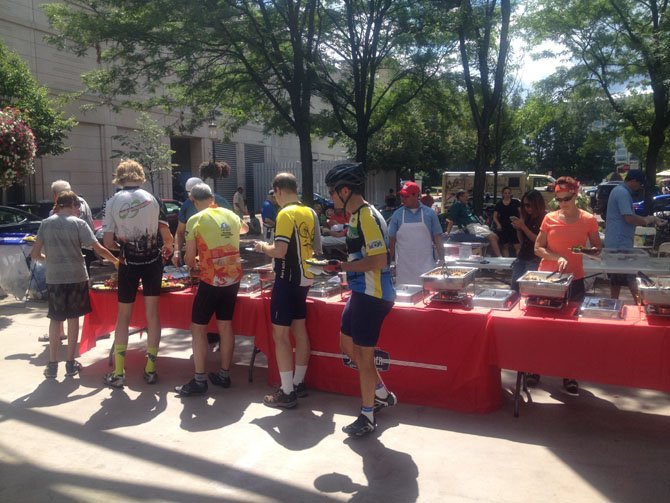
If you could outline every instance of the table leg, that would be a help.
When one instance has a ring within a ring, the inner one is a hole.
[[[520,401],[521,385],[523,381],[524,390],[526,385],[525,374],[524,372],[517,372],[516,384],[515,388],[514,397],[514,418],[519,416]]]
[[[256,356],[257,354],[261,352],[261,351],[258,347],[254,345],[250,362],[249,370],[248,375],[248,381],[249,383],[253,382],[253,372]]]

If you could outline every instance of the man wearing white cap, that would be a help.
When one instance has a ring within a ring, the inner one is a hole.
[[[399,193],[403,205],[393,213],[389,224],[390,254],[396,261],[396,284],[405,284],[420,285],[420,275],[435,267],[436,259],[442,261],[444,256],[442,237],[442,230],[435,212],[430,208],[421,203],[419,199],[421,193],[418,185],[411,181],[405,183]],[[433,242],[435,246],[436,254],[433,248]]]
[[[205,183],[199,177],[191,177],[186,181],[185,188],[188,198],[181,206],[178,216],[178,225],[175,234],[175,250],[172,259],[173,266],[179,267],[182,263],[182,251],[185,241],[186,224],[189,218],[198,212],[190,195],[190,191],[195,185]],[[214,193],[214,199],[217,205],[227,209],[233,209],[228,201],[222,196]]]

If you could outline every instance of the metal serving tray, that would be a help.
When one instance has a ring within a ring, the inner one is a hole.
[[[421,275],[422,284],[424,289],[429,291],[462,290],[472,283],[475,277],[477,269],[468,267],[449,266],[447,267],[438,267]]]
[[[572,274],[564,275],[554,274],[551,278],[547,279],[552,273],[547,271],[527,271],[518,281],[520,295],[526,297],[539,297],[559,299],[565,298],[573,278]]]
[[[273,269],[273,263],[262,266],[259,266],[252,269],[252,271],[258,275],[260,281],[263,282],[274,281],[275,277],[275,273]]]
[[[623,303],[621,300],[597,297],[585,297],[579,311],[579,316],[583,317],[605,319],[619,319],[623,318]]]
[[[480,292],[473,297],[472,303],[473,307],[489,308],[494,309],[509,310],[518,302],[518,295],[515,291],[507,289],[487,289]]]
[[[245,274],[240,282],[239,293],[251,293],[257,291],[261,289],[261,284],[260,279],[258,274]]]
[[[665,306],[670,306],[670,276],[659,276],[650,278],[655,282],[655,286],[647,286],[641,278],[636,279],[641,298],[644,304],[649,304]]]
[[[422,298],[423,294],[423,290],[422,286],[418,285],[409,285],[401,284],[396,286],[396,303],[415,304],[418,300]]]
[[[326,298],[341,293],[341,287],[337,284],[333,285],[326,283],[320,283],[314,285],[309,289],[308,293],[308,297],[315,298]]]

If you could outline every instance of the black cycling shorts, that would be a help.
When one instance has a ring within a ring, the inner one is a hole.
[[[136,265],[132,265],[120,264],[118,272],[118,301],[121,303],[134,303],[140,280],[142,280],[143,292],[143,297],[155,296],[159,296],[161,288],[163,268],[162,260],[160,258],[150,264]]]
[[[52,320],[59,321],[76,318],[87,314],[92,311],[90,303],[88,281],[83,282],[64,284],[47,284],[48,302],[48,310],[47,317]]]
[[[352,337],[354,344],[364,347],[372,347],[376,346],[384,319],[390,312],[393,306],[393,302],[374,297],[358,292],[352,292],[350,297],[345,306],[341,320],[341,333],[347,336]]]
[[[202,325],[208,325],[213,314],[216,314],[217,321],[231,321],[233,317],[239,287],[239,283],[228,286],[218,287],[211,285],[201,281],[199,285],[198,290],[193,302],[192,311],[192,323]]]
[[[287,281],[277,278],[274,283],[271,300],[271,323],[282,326],[290,326],[293,320],[306,319],[306,302],[309,286],[301,286],[292,284]]]

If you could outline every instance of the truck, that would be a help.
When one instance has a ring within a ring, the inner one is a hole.
[[[541,174],[529,174],[523,171],[498,171],[497,190],[499,195],[504,187],[510,187],[514,198],[520,199],[525,192],[533,188],[541,192],[547,202],[553,197],[553,192],[548,191],[547,186],[556,181],[552,176]],[[472,193],[475,175],[474,171],[448,171],[443,173],[442,182],[442,211],[446,212],[453,202],[456,192],[462,189]],[[485,193],[494,196],[494,174],[491,170],[486,173]]]

